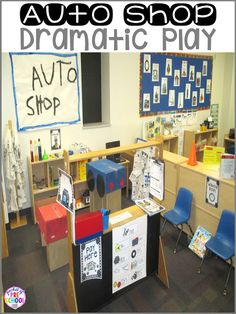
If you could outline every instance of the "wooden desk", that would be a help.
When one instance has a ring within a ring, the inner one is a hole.
[[[233,211],[235,210],[234,191],[234,180],[227,180],[220,178],[219,171],[215,171],[206,169],[203,164],[199,162],[197,166],[190,166],[186,163],[179,164],[179,173],[178,188],[185,187],[190,190],[193,194],[193,201],[190,224],[195,232],[198,225],[201,225],[213,234],[215,233],[217,228],[220,217],[223,209],[227,209]],[[218,209],[205,202],[205,195],[206,179],[208,176],[220,181],[218,200],[219,198]],[[185,232],[188,232],[187,228]]]

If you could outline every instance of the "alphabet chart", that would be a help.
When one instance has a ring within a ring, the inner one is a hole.
[[[140,101],[139,112],[140,116],[148,116],[166,113],[173,111],[179,111],[209,109],[211,98],[212,70],[213,64],[213,60],[212,56],[208,56],[171,53],[140,53]]]
[[[146,261],[147,239],[147,215],[145,215],[135,219],[128,223],[116,228],[113,228],[112,233],[112,293],[114,293],[133,283],[142,278],[146,277]]]
[[[76,54],[31,53],[11,53],[10,56],[12,69],[13,91],[14,97],[18,131],[24,131],[37,128],[47,127],[55,125],[72,124],[80,121],[79,102],[79,86],[77,56]]]

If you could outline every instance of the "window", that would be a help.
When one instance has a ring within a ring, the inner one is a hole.
[[[87,126],[90,124],[104,123],[108,123],[110,118],[109,101],[109,54],[93,53],[81,53],[81,67],[82,89],[82,95],[83,117],[83,125]]]

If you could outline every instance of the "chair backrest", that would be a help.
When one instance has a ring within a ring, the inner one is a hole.
[[[227,210],[223,210],[222,213],[217,229],[216,234],[217,235],[221,238],[223,237],[228,243],[229,245],[234,247],[235,231],[235,216],[234,212]]]
[[[178,193],[175,204],[175,210],[179,212],[181,212],[179,213],[187,219],[185,220],[189,220],[191,212],[192,202],[192,192],[185,188],[181,187],[178,192]]]

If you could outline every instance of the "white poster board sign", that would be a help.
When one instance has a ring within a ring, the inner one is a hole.
[[[102,279],[102,240],[101,236],[96,238],[95,238],[84,243],[80,244],[80,274],[81,282],[83,282],[87,280],[96,279]]]
[[[75,213],[75,204],[74,193],[73,180],[71,176],[64,171],[59,168],[58,171],[59,184],[57,196],[57,200],[56,201],[72,214],[74,217]]]
[[[147,215],[145,215],[135,219],[128,223],[116,228],[113,228],[112,233],[112,294],[135,282],[146,276],[146,261],[147,239]]]
[[[79,78],[77,59],[77,54],[61,54],[25,53],[11,53],[10,55],[12,68],[13,90],[15,103],[17,126],[18,131],[25,131],[31,129],[46,127],[57,125],[71,124],[80,121],[79,106]]]
[[[219,181],[215,179],[208,177],[206,179],[206,190],[205,197],[206,203],[207,203],[217,208],[218,207],[218,203],[219,185]]]
[[[164,162],[160,161],[151,160],[150,163],[150,194],[155,197],[159,200],[163,200],[164,198]]]

